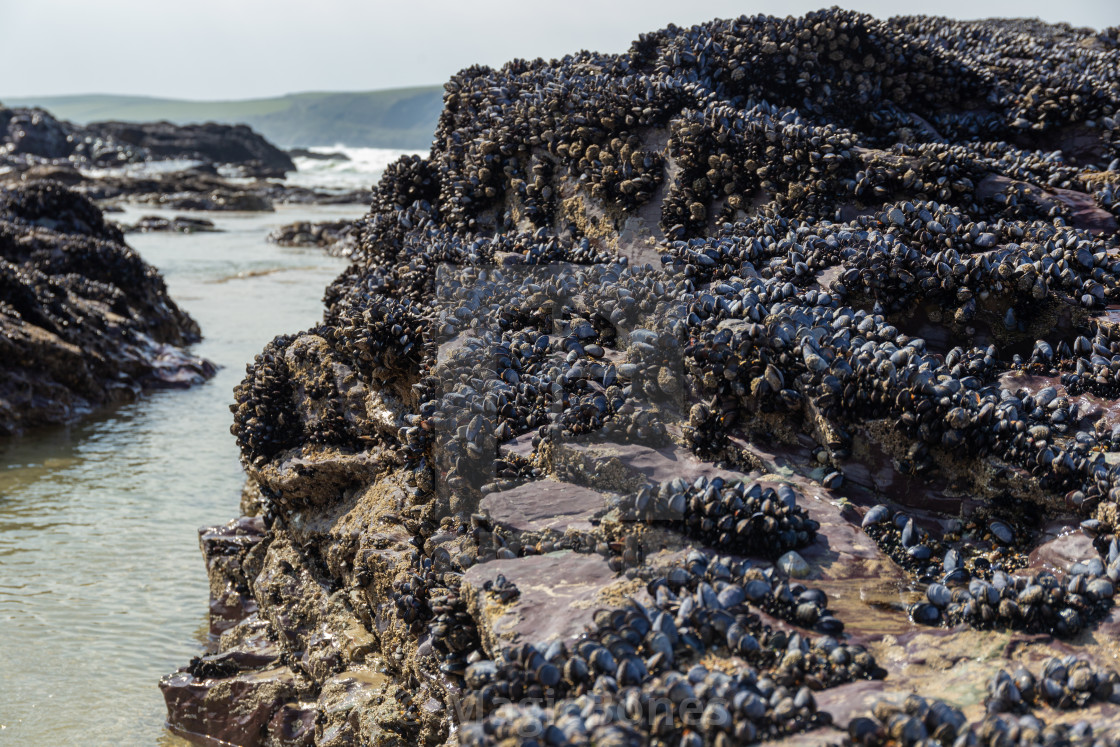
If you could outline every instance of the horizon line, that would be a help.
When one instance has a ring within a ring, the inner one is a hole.
[[[405,91],[419,89],[444,88],[444,83],[397,86],[386,88],[342,90],[319,89],[298,91],[272,95],[210,99],[202,99],[144,94],[97,92],[50,94],[24,94],[18,95],[0,94],[0,104],[7,99],[54,99],[84,97],[111,97],[141,99],[155,101],[171,101],[198,104],[274,100],[316,94],[360,94]]]

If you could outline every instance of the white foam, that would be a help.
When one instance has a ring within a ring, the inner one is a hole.
[[[313,147],[306,150],[317,153],[342,153],[349,157],[348,161],[319,159],[300,157],[292,159],[298,168],[297,172],[288,174],[286,182],[299,186],[341,190],[369,189],[379,180],[385,168],[403,155],[414,154],[426,155],[424,151],[359,147],[349,147],[340,145],[332,147]]]
[[[379,179],[387,166],[404,155],[415,154],[426,155],[426,151],[343,146],[339,145],[331,147],[313,147],[306,150],[318,153],[344,153],[350,160],[326,160],[302,157],[293,158],[298,171],[288,173],[285,182],[292,185],[338,192],[371,188]],[[199,166],[203,162],[186,159],[170,159],[165,160],[126,164],[120,166],[83,169],[83,173],[93,177],[117,175],[137,177],[154,176],[190,169]],[[254,181],[248,178],[236,178],[237,170],[223,168],[218,171],[230,181],[236,183]]]
[[[202,161],[187,159],[167,159],[124,164],[119,166],[86,168],[81,169],[82,173],[90,177],[99,178],[109,176],[130,176],[134,177],[155,176],[187,170],[202,165]]]

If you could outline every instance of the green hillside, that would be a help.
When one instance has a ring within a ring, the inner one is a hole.
[[[60,118],[80,123],[105,120],[140,121],[166,120],[180,124],[209,121],[248,124],[276,144],[285,147],[345,144],[349,146],[424,149],[430,146],[442,104],[443,87],[434,86],[364,92],[316,92],[287,95],[283,97],[234,101],[198,101],[101,94],[61,96],[2,98],[6,106],[40,106]]]

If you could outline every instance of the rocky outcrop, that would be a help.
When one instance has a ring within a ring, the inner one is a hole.
[[[237,166],[247,175],[262,177],[281,177],[296,169],[289,155],[246,126],[213,123],[177,125],[166,122],[144,123],[116,122],[95,122],[82,127],[81,136],[122,144],[143,155],[144,160],[166,160],[175,159],[196,160],[212,164]]]
[[[188,386],[205,380],[215,372],[211,363],[188,354],[184,347],[199,339],[199,326],[170,299],[161,276],[125,244],[120,230],[104,220],[101,211],[86,199],[55,182],[40,182],[0,191],[0,435],[10,435],[38,425],[70,422],[96,407],[128,401],[147,388]]]
[[[186,233],[207,232],[219,232],[223,230],[217,228],[212,221],[204,219],[185,216],[176,216],[170,219],[159,216],[143,216],[133,225],[122,225],[122,229],[127,233],[137,232],[141,233],[162,232]]]
[[[303,148],[294,148],[287,151],[288,155],[293,158],[305,158],[313,160],[348,161],[352,159],[344,153],[340,152],[328,152],[324,153]]]
[[[0,185],[19,185],[47,179],[64,183],[74,191],[91,199],[108,208],[122,203],[141,204],[180,210],[271,212],[279,204],[368,204],[370,197],[368,191],[324,191],[287,184],[273,180],[231,180],[219,175],[212,167],[197,167],[162,173],[116,173],[88,175],[73,167],[50,164],[0,174]]]
[[[233,428],[250,481],[242,509],[256,517],[204,532],[214,623],[224,628],[208,661],[250,660],[256,634],[278,648],[276,663],[189,666],[163,680],[171,724],[187,731],[227,735],[236,726],[212,704],[205,719],[181,705],[193,691],[257,717],[238,743],[283,743],[271,719],[300,724],[314,711],[313,744],[747,744],[752,742],[1005,745],[1112,738],[1115,592],[1119,577],[1120,256],[1116,203],[1120,51],[1097,34],[1034,22],[874,18],[833,8],[798,19],[744,18],[641,35],[628,52],[466,69],[446,84],[445,108],[430,156],[399,159],[379,182],[351,267],[326,290],[323,323],[269,343],[236,391]],[[340,680],[375,683],[339,711]]]
[[[354,221],[326,221],[313,223],[304,221],[288,224],[269,233],[268,240],[281,246],[295,247],[312,246],[323,249],[333,256],[350,256],[357,248],[357,239]]]
[[[209,124],[176,126],[165,122],[140,124],[105,122],[80,126],[56,119],[40,109],[7,109],[0,106],[0,187],[46,180],[58,181],[106,206],[125,201],[184,210],[229,211],[272,211],[276,204],[369,204],[369,190],[319,190],[283,183],[285,173],[296,169],[289,156],[244,125]],[[178,161],[180,168],[150,170],[131,168],[153,161]]]
[[[11,109],[0,106],[0,160],[5,163],[31,165],[38,163],[67,161],[71,163],[98,166],[117,166],[148,161],[185,160],[235,167],[247,176],[280,177],[296,168],[289,156],[246,126],[211,123],[187,125],[174,125],[168,122],[146,123],[102,122],[79,125],[54,118],[50,113],[40,109]]]

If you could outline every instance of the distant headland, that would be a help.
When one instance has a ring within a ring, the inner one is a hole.
[[[422,149],[429,147],[442,106],[443,86],[432,86],[361,92],[305,92],[270,98],[215,101],[200,101],[142,96],[99,94],[29,97],[1,97],[6,105],[20,107],[35,106],[47,109],[61,118],[80,123],[105,120],[144,122],[165,120],[178,124],[212,122],[248,124],[271,141],[283,146],[312,146],[344,144],[355,147]]]

